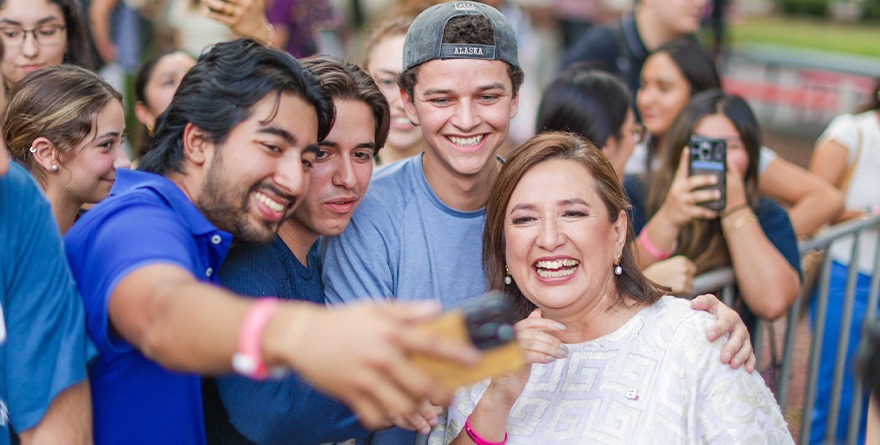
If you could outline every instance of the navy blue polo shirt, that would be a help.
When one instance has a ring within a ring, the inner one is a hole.
[[[67,256],[84,301],[87,327],[101,354],[89,371],[94,406],[95,444],[205,444],[205,435],[202,413],[199,375],[170,372],[148,358],[112,331],[109,321],[109,299],[118,283],[131,272],[149,265],[168,264],[185,268],[201,281],[219,284],[218,271],[230,247],[232,235],[215,228],[177,185],[163,176],[121,168],[109,197],[85,214],[65,236]]]

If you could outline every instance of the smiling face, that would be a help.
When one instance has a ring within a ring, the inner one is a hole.
[[[650,56],[646,61],[642,70],[640,87],[637,93],[637,104],[644,126],[653,137],[663,137],[671,127],[675,120],[688,104],[691,94],[691,89],[689,83],[670,55],[666,53],[661,52]]]
[[[368,58],[369,63],[366,68],[370,73],[389,103],[391,120],[390,131],[381,156],[388,151],[394,151],[409,154],[421,144],[423,140],[421,130],[411,122],[405,111],[397,81],[402,71],[403,46],[406,34],[388,35],[376,44],[371,51]]]
[[[626,217],[623,213],[615,223],[611,223],[604,202],[598,194],[594,180],[587,169],[576,161],[552,159],[536,165],[525,173],[513,191],[505,213],[504,233],[506,260],[509,272],[517,286],[530,301],[546,312],[560,315],[580,313],[588,308],[611,305],[616,299],[613,269],[615,260],[623,248],[626,236]]]
[[[344,231],[367,189],[372,174],[373,164],[372,158],[375,150],[375,123],[369,106],[365,102],[349,100],[335,101],[336,115],[334,126],[326,138],[319,143],[320,150],[311,170],[309,191],[297,207],[288,223],[296,227],[300,233],[304,232],[313,237],[339,235]]]
[[[121,103],[116,100],[110,100],[96,116],[94,129],[80,146],[71,151],[72,156],[57,173],[49,175],[48,179],[58,184],[63,193],[78,203],[96,203],[107,197],[115,181],[117,168],[130,168],[129,160],[122,146],[122,142],[125,129],[124,113]]]
[[[62,10],[59,6],[46,0],[5,0],[0,11],[0,35],[4,43],[4,52],[0,68],[7,84],[13,85],[35,70],[48,66],[62,64],[67,47],[67,36],[65,28],[66,24]],[[21,42],[22,30],[34,30],[25,33]],[[39,35],[40,43],[35,39],[35,34]]]
[[[517,113],[518,99],[514,96],[506,62],[492,60],[451,59],[429,61],[420,66],[412,98],[402,92],[408,116],[421,127],[423,137],[428,145],[424,160],[426,170],[437,171],[452,177],[472,177],[495,167],[492,161],[497,151],[507,138],[510,121]]]
[[[144,90],[149,122],[141,122],[149,126],[153,126],[157,117],[167,109],[184,75],[197,62],[189,55],[182,52],[175,52],[165,56],[156,64]]]
[[[212,159],[208,162],[205,182],[195,204],[219,228],[249,242],[266,243],[271,241],[284,218],[290,214],[300,198],[308,191],[309,169],[315,159],[318,123],[316,109],[301,98],[290,93],[282,93],[276,110],[276,93],[268,94],[253,106],[251,116],[232,129],[223,145],[214,145]]]
[[[723,139],[727,141],[727,165],[734,166],[742,177],[747,170],[750,162],[749,155],[742,140],[739,132],[730,119],[722,114],[714,114],[703,117],[697,124],[694,129],[694,134],[708,138]]]

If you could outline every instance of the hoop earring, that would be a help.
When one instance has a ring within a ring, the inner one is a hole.
[[[29,149],[29,152],[33,154],[34,152],[35,154],[37,150],[35,146],[32,145]]]
[[[508,267],[509,266],[505,265],[505,272],[504,281],[505,285],[511,285],[513,281],[511,276],[510,276]]]
[[[622,257],[622,254],[618,254],[617,258],[614,264],[615,266],[613,270],[614,274],[617,276],[621,276],[623,272],[623,269],[621,265],[620,265]]]

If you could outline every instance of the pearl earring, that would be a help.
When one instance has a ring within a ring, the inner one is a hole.
[[[51,169],[53,172],[57,172],[58,170],[59,169],[57,164],[52,164]]]
[[[621,276],[623,272],[623,268],[620,264],[622,256],[622,254],[619,254],[615,263],[614,272],[615,276]]]
[[[504,278],[504,283],[507,285],[511,285],[513,281],[511,276],[510,276],[508,267],[505,264],[505,272],[506,274]]]

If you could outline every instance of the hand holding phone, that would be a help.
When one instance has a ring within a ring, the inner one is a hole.
[[[475,367],[466,367],[459,364],[421,356],[413,357],[415,364],[421,367],[448,389],[453,389],[488,377],[507,373],[521,368],[525,364],[522,352],[515,340],[514,324],[517,320],[508,296],[497,290],[479,297],[467,306],[447,312],[444,316],[427,323],[420,328],[472,343],[483,352],[481,361]]]
[[[718,190],[720,194],[719,199],[700,202],[699,205],[717,212],[724,210],[726,206],[727,142],[723,139],[715,139],[693,135],[690,140],[688,148],[688,176],[703,175],[716,176],[716,181],[714,185],[696,189],[699,190]]]

